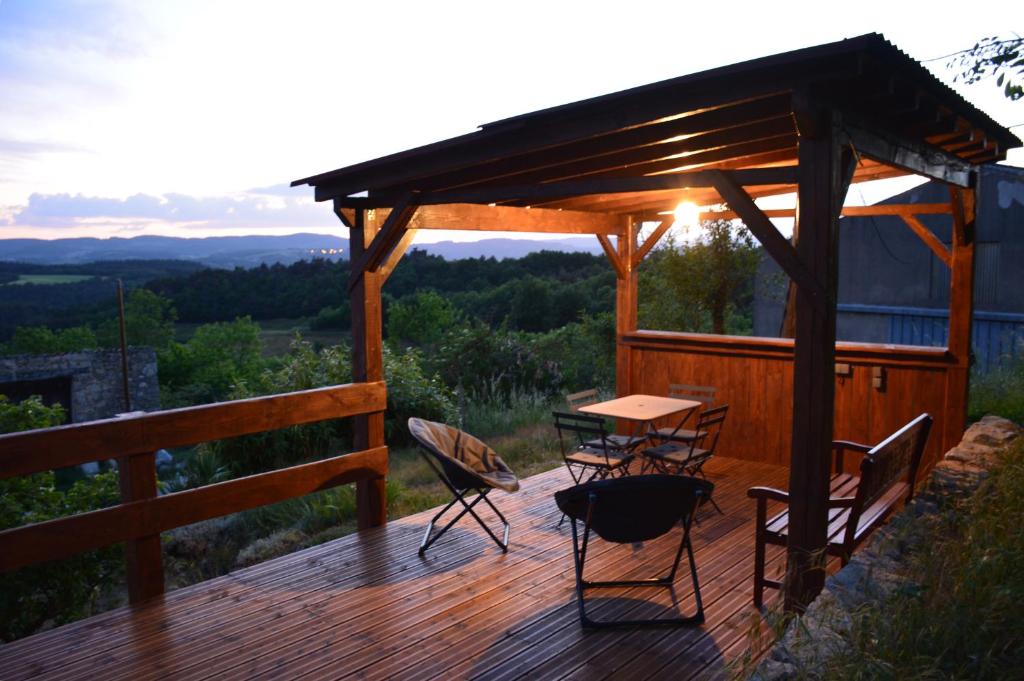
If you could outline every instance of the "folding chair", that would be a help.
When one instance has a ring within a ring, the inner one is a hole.
[[[428,524],[419,549],[420,556],[463,516],[469,513],[505,553],[508,549],[510,524],[486,496],[495,488],[511,493],[519,490],[519,481],[511,470],[491,448],[473,436],[447,425],[411,417],[408,422],[409,431],[420,446],[419,452],[454,496],[453,500],[434,516]],[[491,508],[503,524],[503,539],[499,540],[497,536],[475,512],[474,507],[482,500]],[[463,509],[438,532],[432,536],[435,523],[457,503],[461,503]],[[464,496],[470,491],[478,493],[469,503]]]
[[[562,512],[572,519],[572,531],[577,600],[581,626],[588,628],[639,625],[659,625],[678,626],[699,625],[705,620],[695,560],[689,530],[700,499],[709,498],[714,484],[697,478],[669,475],[643,475],[593,481],[556,492],[555,501]],[[642,586],[660,586],[672,588],[684,549],[687,554],[697,611],[691,615],[669,618],[612,620],[596,621],[587,616],[585,605],[585,591],[592,588]],[[591,532],[608,541],[622,544],[649,541],[666,534],[681,521],[682,537],[671,568],[667,576],[636,580],[592,581],[584,579],[584,571]],[[578,520],[585,524],[581,541],[577,528]]]
[[[628,471],[628,466],[635,457],[631,452],[615,445],[605,428],[602,417],[553,411],[554,424],[557,431],[563,459],[575,483],[579,484],[585,480],[602,479],[616,472],[624,476]]]
[[[600,402],[597,388],[592,388],[579,392],[566,395],[566,401],[569,412],[575,414],[579,412],[579,408]],[[619,449],[631,450],[646,442],[647,436],[635,434],[624,435],[620,434],[606,433],[605,438],[614,448]],[[599,438],[585,444],[594,447],[601,447]]]
[[[701,435],[687,443],[670,441],[643,450],[644,462],[643,471],[652,470],[668,474],[678,474],[682,473],[692,476],[698,475],[706,479],[702,469],[704,464],[713,456],[728,409],[728,404],[702,411],[696,425],[696,431]],[[706,498],[719,513],[723,513],[712,497]]]
[[[701,408],[688,411],[675,427],[662,427],[651,432],[650,436],[655,439],[663,441],[675,441],[689,443],[702,438],[707,435],[698,428],[691,430],[683,427],[694,414],[699,414],[702,409],[710,408],[714,403],[717,390],[715,387],[678,384],[670,384],[668,393],[668,397],[698,401],[702,403]]]

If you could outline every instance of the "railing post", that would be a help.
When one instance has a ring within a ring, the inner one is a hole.
[[[358,278],[350,293],[353,342],[352,359],[353,381],[358,382],[384,381],[381,306],[381,274],[374,272],[351,272]],[[385,477],[357,481],[357,522],[360,530],[385,524],[387,517]],[[362,450],[385,445],[383,411],[357,416],[353,420],[353,437],[355,450]],[[377,218],[377,210],[368,217],[363,209],[355,213],[355,223],[350,230],[350,264],[358,263],[381,223]]]
[[[164,578],[161,541],[159,533],[126,542],[125,551],[129,597],[131,603],[137,603],[164,593]],[[154,451],[126,456],[118,459],[119,483],[122,501],[127,502],[157,498],[157,480]]]

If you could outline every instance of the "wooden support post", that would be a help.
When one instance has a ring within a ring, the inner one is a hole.
[[[135,604],[164,593],[164,578],[161,541],[159,534],[145,536],[125,543],[125,551],[127,582],[130,602]],[[126,502],[157,498],[157,478],[154,452],[149,452],[118,458],[119,485],[122,501]]]
[[[637,226],[632,217],[627,215],[624,232],[617,239],[617,255],[621,268],[621,274],[617,275],[616,298],[616,395],[625,396],[631,393],[632,377],[631,350],[622,343],[622,335],[637,330],[638,290],[638,279],[637,270],[633,267],[634,257],[637,246]]]
[[[381,303],[381,284],[383,277],[380,273],[362,271],[350,273],[355,279],[350,290],[350,297],[353,341],[352,358],[353,382],[384,381]],[[357,482],[357,509],[359,530],[385,524],[387,519],[385,477]],[[357,210],[350,234],[350,263],[359,263],[380,227],[376,211]],[[385,446],[383,412],[353,417],[353,440],[356,451]]]
[[[790,473],[790,520],[787,573],[784,598],[786,610],[801,611],[823,588],[830,472],[829,468],[834,412],[834,372],[838,239],[838,218],[842,191],[841,154],[837,139],[835,115],[831,113],[811,110],[796,118],[800,129],[798,198],[795,230],[797,256],[824,295],[824,300],[816,301],[800,282],[796,282],[795,334],[792,435]]]
[[[943,439],[941,451],[946,451],[959,443],[966,425],[967,403],[969,387],[973,301],[975,235],[975,190],[967,190],[951,187],[953,221],[951,261],[949,326],[947,347],[954,360],[954,365],[947,370],[947,377]]]

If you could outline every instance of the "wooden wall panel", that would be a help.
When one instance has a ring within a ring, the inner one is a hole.
[[[671,382],[718,387],[717,403],[731,405],[719,446],[721,455],[788,466],[792,409],[792,340],[778,339],[734,338],[718,336],[641,331],[624,336],[621,341],[632,349],[630,384],[634,393],[665,395]],[[851,364],[850,376],[836,376],[834,437],[873,445],[922,412],[929,412],[937,421],[926,449],[922,470],[922,476],[952,444],[942,438],[948,371],[951,360],[943,349],[837,343],[836,362]],[[878,366],[884,368],[884,389],[872,387],[872,368]],[[847,467],[852,473],[857,468],[852,456]]]

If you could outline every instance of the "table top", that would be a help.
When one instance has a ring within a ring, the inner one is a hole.
[[[636,394],[580,407],[577,411],[589,414],[640,421],[651,421],[699,407],[703,404],[699,401],[641,394]]]

